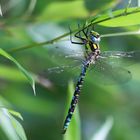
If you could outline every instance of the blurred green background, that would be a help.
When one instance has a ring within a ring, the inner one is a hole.
[[[79,0],[81,1],[73,0],[1,0],[0,3],[3,16],[0,17],[0,46],[17,60],[22,66],[36,77],[36,96],[33,95],[32,89],[25,77],[12,62],[1,56],[0,57],[0,103],[2,107],[13,109],[21,114],[24,120],[23,122],[17,119],[22,125],[25,131],[28,140],[54,140],[71,139],[67,137],[63,138],[61,132],[66,110],[69,104],[67,99],[68,95],[68,82],[72,79],[76,79],[80,72],[79,68],[75,73],[75,68],[71,68],[67,67],[63,73],[59,68],[54,71],[48,71],[49,68],[60,66],[73,66],[78,63],[73,59],[69,59],[65,57],[71,54],[75,54],[81,51],[82,46],[70,44],[69,35],[64,38],[58,40],[52,44],[51,43],[46,45],[45,42],[69,32],[69,26],[71,26],[72,30],[77,29],[77,22],[82,26],[85,21],[89,19],[94,19],[94,16],[106,13],[111,14],[111,10],[117,10],[122,8],[126,8],[128,4],[128,0]],[[93,136],[95,136],[110,115],[113,119],[113,123],[106,140],[138,140],[140,137],[140,78],[139,68],[140,70],[140,64],[134,61],[134,64],[121,66],[131,71],[132,79],[125,84],[113,85],[104,85],[92,78],[93,72],[88,72],[82,91],[78,105],[79,105],[79,114],[81,122],[81,140],[91,140]],[[121,36],[102,38],[100,45],[102,51],[128,51],[139,50],[140,44],[140,39],[139,35],[124,36]],[[116,27],[96,25],[95,30],[101,34],[113,34],[121,32],[134,31],[139,29],[139,25]],[[1,127],[0,132],[0,139],[5,140],[9,139]],[[139,0],[133,0],[130,5],[130,7],[138,6],[140,4]],[[44,42],[44,45],[37,45],[42,42]],[[14,48],[22,48],[19,50]],[[106,79],[102,79],[103,82]]]

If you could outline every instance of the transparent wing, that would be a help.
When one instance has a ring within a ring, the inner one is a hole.
[[[131,73],[126,69],[124,68],[111,65],[105,61],[99,59],[96,63],[95,65],[91,65],[89,69],[89,71],[86,76],[87,77],[92,80],[93,83],[98,84],[110,85],[115,84],[122,84],[128,82],[132,77]],[[61,66],[50,68],[48,69],[48,73],[47,73],[50,79],[54,81],[57,84],[62,85],[66,85],[70,79],[73,79],[74,82],[76,82],[79,75],[80,75],[81,71],[81,67],[82,67],[81,63],[77,63],[74,65],[69,65]]]
[[[82,64],[81,66],[82,63],[78,62],[74,62],[76,63],[73,63],[70,65],[71,64],[67,65],[68,64],[64,65],[60,65],[56,67],[52,67],[47,69],[45,72],[48,78],[57,85],[62,85],[60,86],[67,85],[69,81],[69,80],[73,80],[75,82],[77,81],[78,77],[81,72],[81,68]]]
[[[140,54],[139,50],[138,52],[131,51],[133,52],[112,51],[108,51],[101,53],[100,57],[97,61],[95,65],[91,65],[90,71],[87,75],[88,78],[88,74],[92,80],[96,85],[96,83],[107,84],[120,84],[125,83],[131,79],[132,77],[131,72],[124,68],[125,67],[128,65],[133,64],[136,62],[139,62],[140,58]],[[83,60],[82,58],[84,57],[83,52],[77,52],[75,55],[75,53],[63,56],[62,55],[63,62],[65,61],[66,62],[62,64],[61,62],[57,67],[48,68],[47,72],[46,73],[50,79],[54,80],[56,82],[61,85],[66,85],[69,80],[70,79],[74,79],[75,82],[76,80],[79,75],[81,71],[82,61]],[[57,56],[57,60],[59,59]]]
[[[140,62],[140,51],[132,51],[128,52],[120,51],[103,51],[105,52],[101,52],[100,59],[104,59],[102,60],[105,61],[110,64],[112,65],[121,66],[126,66],[134,64],[138,62]],[[82,51],[78,51],[78,52],[66,55],[65,58],[78,59],[76,60],[84,59],[84,53]]]
[[[132,76],[131,72],[124,67],[134,64],[138,62],[140,62],[140,51],[122,52],[124,51],[104,51],[106,52],[102,52],[99,58],[95,64],[91,66],[90,71],[91,74],[89,74],[92,78],[95,83],[108,84],[122,84],[128,82],[130,79],[131,81]]]
[[[96,84],[100,84],[100,83],[105,85],[116,84],[122,84],[128,82],[132,77],[131,72],[128,70],[122,67],[121,67],[114,65],[110,65],[112,64],[105,62],[107,61],[103,61],[103,59],[99,59],[96,63],[95,65],[91,66],[92,68],[92,78],[95,83]]]
[[[101,59],[102,59],[108,63],[115,66],[126,66],[131,65],[135,63],[140,62],[140,51],[122,52],[124,51],[104,51],[106,52],[102,52],[100,58]]]

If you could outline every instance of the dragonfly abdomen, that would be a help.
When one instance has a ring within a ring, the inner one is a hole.
[[[73,97],[71,103],[68,113],[68,114],[65,120],[63,128],[63,133],[62,131],[63,135],[66,131],[68,127],[72,117],[74,111],[77,103],[78,103],[79,96],[81,92],[81,90],[84,80],[86,72],[87,69],[89,65],[85,65],[83,64],[82,70],[80,75],[79,78],[79,79],[77,83]]]

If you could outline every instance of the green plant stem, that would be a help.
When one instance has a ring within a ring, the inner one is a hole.
[[[31,0],[29,4],[29,6],[25,14],[26,16],[30,16],[34,10],[37,2],[37,0]]]
[[[140,34],[140,30],[136,31],[124,32],[116,33],[112,34],[114,33],[108,34],[101,35],[101,38],[108,37],[122,36],[131,35],[139,35]]]
[[[14,52],[18,51],[23,50],[34,47],[39,47],[43,45],[45,45],[52,44],[65,37],[70,34],[68,33],[66,33],[62,35],[55,38],[51,40],[39,43],[35,43],[25,46],[14,48],[13,48],[7,52]]]
[[[131,14],[140,12],[140,10],[135,11],[137,10],[135,10],[131,12],[124,11],[124,12],[113,17],[112,16],[98,21],[95,20],[95,23],[94,21],[90,23],[89,22],[89,26],[88,24],[85,28],[83,28],[80,30],[84,29],[88,28],[88,27],[102,22],[112,19],[117,18],[122,16],[126,16]],[[127,13],[126,14],[126,12],[127,12]]]
[[[140,0],[138,0],[138,7],[140,7]]]
[[[0,16],[3,16],[1,6],[0,4]]]
[[[128,3],[128,4],[125,9],[124,13],[127,14],[127,11],[131,3],[131,0],[129,0]]]
[[[31,48],[35,47],[39,47],[43,45],[53,44],[53,43],[58,41],[63,38],[69,35],[71,33],[67,32],[69,33],[66,33],[51,40],[39,43],[34,43],[29,45],[16,48],[14,48],[8,51],[9,52],[15,52]],[[124,11],[124,12],[113,17],[108,17],[104,19],[102,19],[98,21],[95,20],[87,25],[86,27],[78,29],[73,30],[72,33],[73,33],[79,30],[79,31],[87,28],[91,26],[105,21],[109,20],[113,18],[117,18],[123,16],[130,15],[131,14],[140,12],[140,10],[133,10],[135,11],[127,12],[129,11]]]

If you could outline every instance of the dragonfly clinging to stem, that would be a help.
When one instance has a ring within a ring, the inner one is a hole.
[[[83,42],[73,42],[71,36],[70,34],[70,36],[71,42],[75,44],[78,44],[85,45],[85,61],[83,61],[82,68],[79,78],[77,82],[73,97],[71,103],[68,113],[68,114],[65,120],[63,128],[63,133],[65,133],[71,120],[73,113],[75,109],[76,105],[78,101],[81,90],[81,88],[83,84],[85,75],[87,70],[90,65],[95,63],[98,58],[98,57],[100,54],[100,49],[99,44],[100,40],[100,36],[97,32],[93,31],[90,31],[89,35],[86,34],[88,34],[88,30],[87,29],[85,33],[85,30],[82,30],[82,31],[85,36],[85,38],[82,37],[80,33],[81,32],[77,32],[75,35],[75,37],[79,38]]]
[[[89,28],[83,28],[83,29],[78,31],[74,36],[82,41],[80,42],[75,42],[72,40],[71,31],[70,29],[70,37],[71,43],[82,45],[86,46],[85,47],[85,51],[84,58],[85,58],[82,64],[81,72],[78,79],[72,99],[68,113],[64,122],[63,130],[62,133],[64,134],[66,131],[69,125],[73,114],[77,103],[78,103],[79,96],[81,92],[81,90],[84,80],[87,70],[91,64],[92,65],[93,65],[95,69],[97,69],[103,72],[107,69],[107,72],[103,73],[106,75],[106,74],[111,76],[110,77],[115,81],[120,82],[125,82],[130,79],[131,75],[130,71],[116,67],[115,66],[116,70],[117,71],[113,72],[112,73],[113,67],[111,67],[107,68],[106,63],[107,62],[105,60],[103,64],[101,60],[105,59],[106,60],[106,58],[129,58],[136,57],[134,58],[139,59],[139,56],[140,52],[127,52],[115,51],[111,52],[111,51],[101,53],[99,45],[101,39],[99,33],[95,32],[93,29],[89,30]],[[100,67],[96,66],[100,63],[103,65]],[[127,75],[124,79],[123,77],[126,72]],[[112,63],[112,60],[112,59],[111,60]]]

